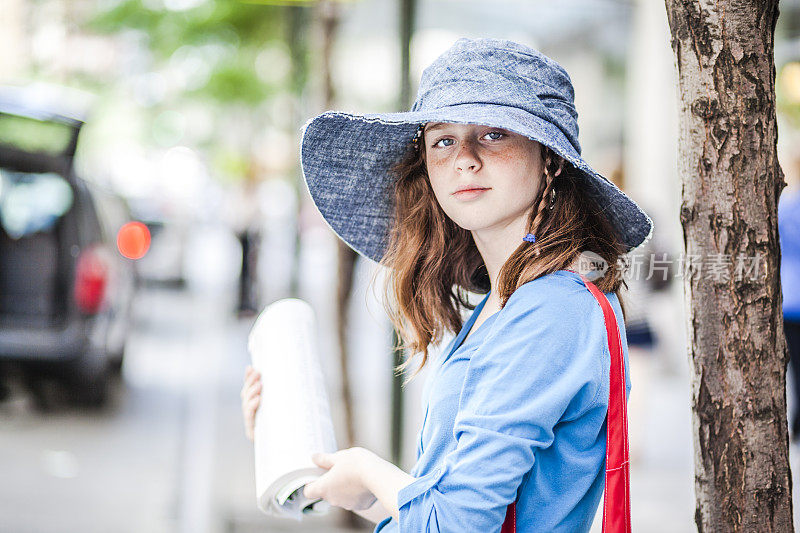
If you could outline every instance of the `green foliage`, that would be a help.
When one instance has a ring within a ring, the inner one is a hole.
[[[242,59],[230,64],[222,65],[213,72],[204,88],[200,93],[222,101],[238,101],[249,104],[257,105],[274,92],[274,89],[267,86],[258,79],[253,73],[252,61]]]
[[[141,110],[150,143],[161,146],[187,142],[207,153],[218,179],[241,179],[246,173],[250,149],[248,144],[254,133],[268,126],[263,104],[276,93],[301,91],[305,82],[307,56],[305,28],[310,10],[278,4],[233,0],[110,0],[90,21],[86,29],[99,33],[112,34],[131,33],[143,44],[150,56],[145,72],[124,73],[123,76],[140,76],[149,72],[163,75],[154,82],[153,101]],[[188,108],[197,109],[197,103],[217,126],[212,132],[198,135],[194,130],[185,130],[181,119]],[[145,101],[149,97],[146,78],[142,89]],[[285,71],[287,62],[294,71],[293,75]],[[237,135],[228,135],[233,127]],[[230,120],[236,116],[236,125]]]
[[[219,171],[219,178],[228,182],[236,181],[237,178],[241,179],[247,174],[249,161],[239,152],[223,146],[218,146],[211,150],[211,165]]]
[[[114,33],[132,30],[139,32],[156,61],[155,67],[166,65],[178,49],[195,48],[211,70],[204,86],[187,89],[185,96],[203,97],[220,102],[237,102],[253,104],[263,100],[276,90],[256,75],[255,59],[262,48],[285,38],[285,8],[273,5],[262,5],[229,0],[208,0],[194,7],[183,10],[172,10],[165,7],[157,7],[156,1],[123,0],[97,14],[89,24],[90,29],[103,33]]]
[[[151,50],[167,58],[182,45],[198,45],[210,42],[225,42],[246,47],[258,46],[283,37],[283,9],[279,6],[251,4],[230,0],[208,0],[194,8],[180,11],[166,9],[154,9],[141,0],[122,0],[106,11],[100,12],[91,22],[91,27],[97,31],[111,33],[127,29],[138,29],[147,35]]]
[[[782,68],[778,68],[777,83],[775,84],[776,98],[776,112],[782,116],[793,128],[800,128],[800,102],[785,90],[785,85],[790,82],[785,79],[787,72]]]

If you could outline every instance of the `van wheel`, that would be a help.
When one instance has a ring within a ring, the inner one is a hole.
[[[28,374],[25,380],[34,402],[34,408],[41,413],[48,413],[57,409],[62,399],[60,392],[62,391],[61,382],[51,376],[37,375],[35,376]]]
[[[83,386],[79,391],[76,401],[79,406],[94,408],[102,408],[107,405],[109,398],[109,372],[107,368],[101,373],[84,382]]]
[[[110,382],[111,372],[106,360],[101,360],[103,364],[92,364],[82,359],[80,359],[73,364],[67,384],[70,403],[77,406],[91,408],[104,408],[108,402],[110,394]]]
[[[124,361],[124,356],[125,348],[123,345],[122,349],[117,352],[110,355],[108,362],[108,368],[113,376],[118,377],[122,375],[122,369]]]

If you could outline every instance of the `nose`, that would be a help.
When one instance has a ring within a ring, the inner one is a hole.
[[[475,151],[474,147],[470,141],[461,142],[461,145],[456,155],[454,162],[456,170],[461,171],[469,170],[470,171],[475,172],[481,168],[481,162]]]

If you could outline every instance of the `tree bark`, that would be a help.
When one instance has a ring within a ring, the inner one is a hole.
[[[685,245],[682,268],[687,309],[688,349],[691,360],[695,460],[696,524],[699,532],[738,531],[793,531],[786,409],[786,369],[788,358],[783,330],[777,202],[785,183],[776,155],[777,131],[775,103],[774,31],[778,15],[778,0],[722,0],[712,1],[665,0],[679,80],[679,171],[683,185],[680,215]]]

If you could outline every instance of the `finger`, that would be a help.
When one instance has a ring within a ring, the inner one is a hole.
[[[243,402],[242,407],[245,417],[251,425],[252,424],[255,416],[256,411],[260,402],[259,397],[254,399],[247,399]]]
[[[247,391],[246,398],[249,400],[259,397],[261,392],[261,384],[256,384]]]
[[[251,375],[246,376],[243,382],[242,389],[242,391],[244,391],[252,385],[256,380],[253,374],[249,374]]]
[[[311,457],[313,462],[319,466],[323,468],[329,469],[333,466],[334,462],[332,458],[332,454],[322,453],[314,453]]]
[[[246,379],[242,387],[242,395],[245,395],[247,390],[251,388],[255,385],[261,382],[257,379],[255,379],[251,376],[250,378]]]
[[[316,489],[313,482],[305,485],[303,492],[304,497],[310,499],[314,499],[319,497],[317,494]]]
[[[257,394],[254,396],[245,396],[242,400],[242,408],[246,411],[250,411],[252,403],[261,400],[261,395]]]
[[[254,372],[247,376],[245,380],[245,384],[249,386],[250,385],[259,381],[260,375],[256,372]]]

